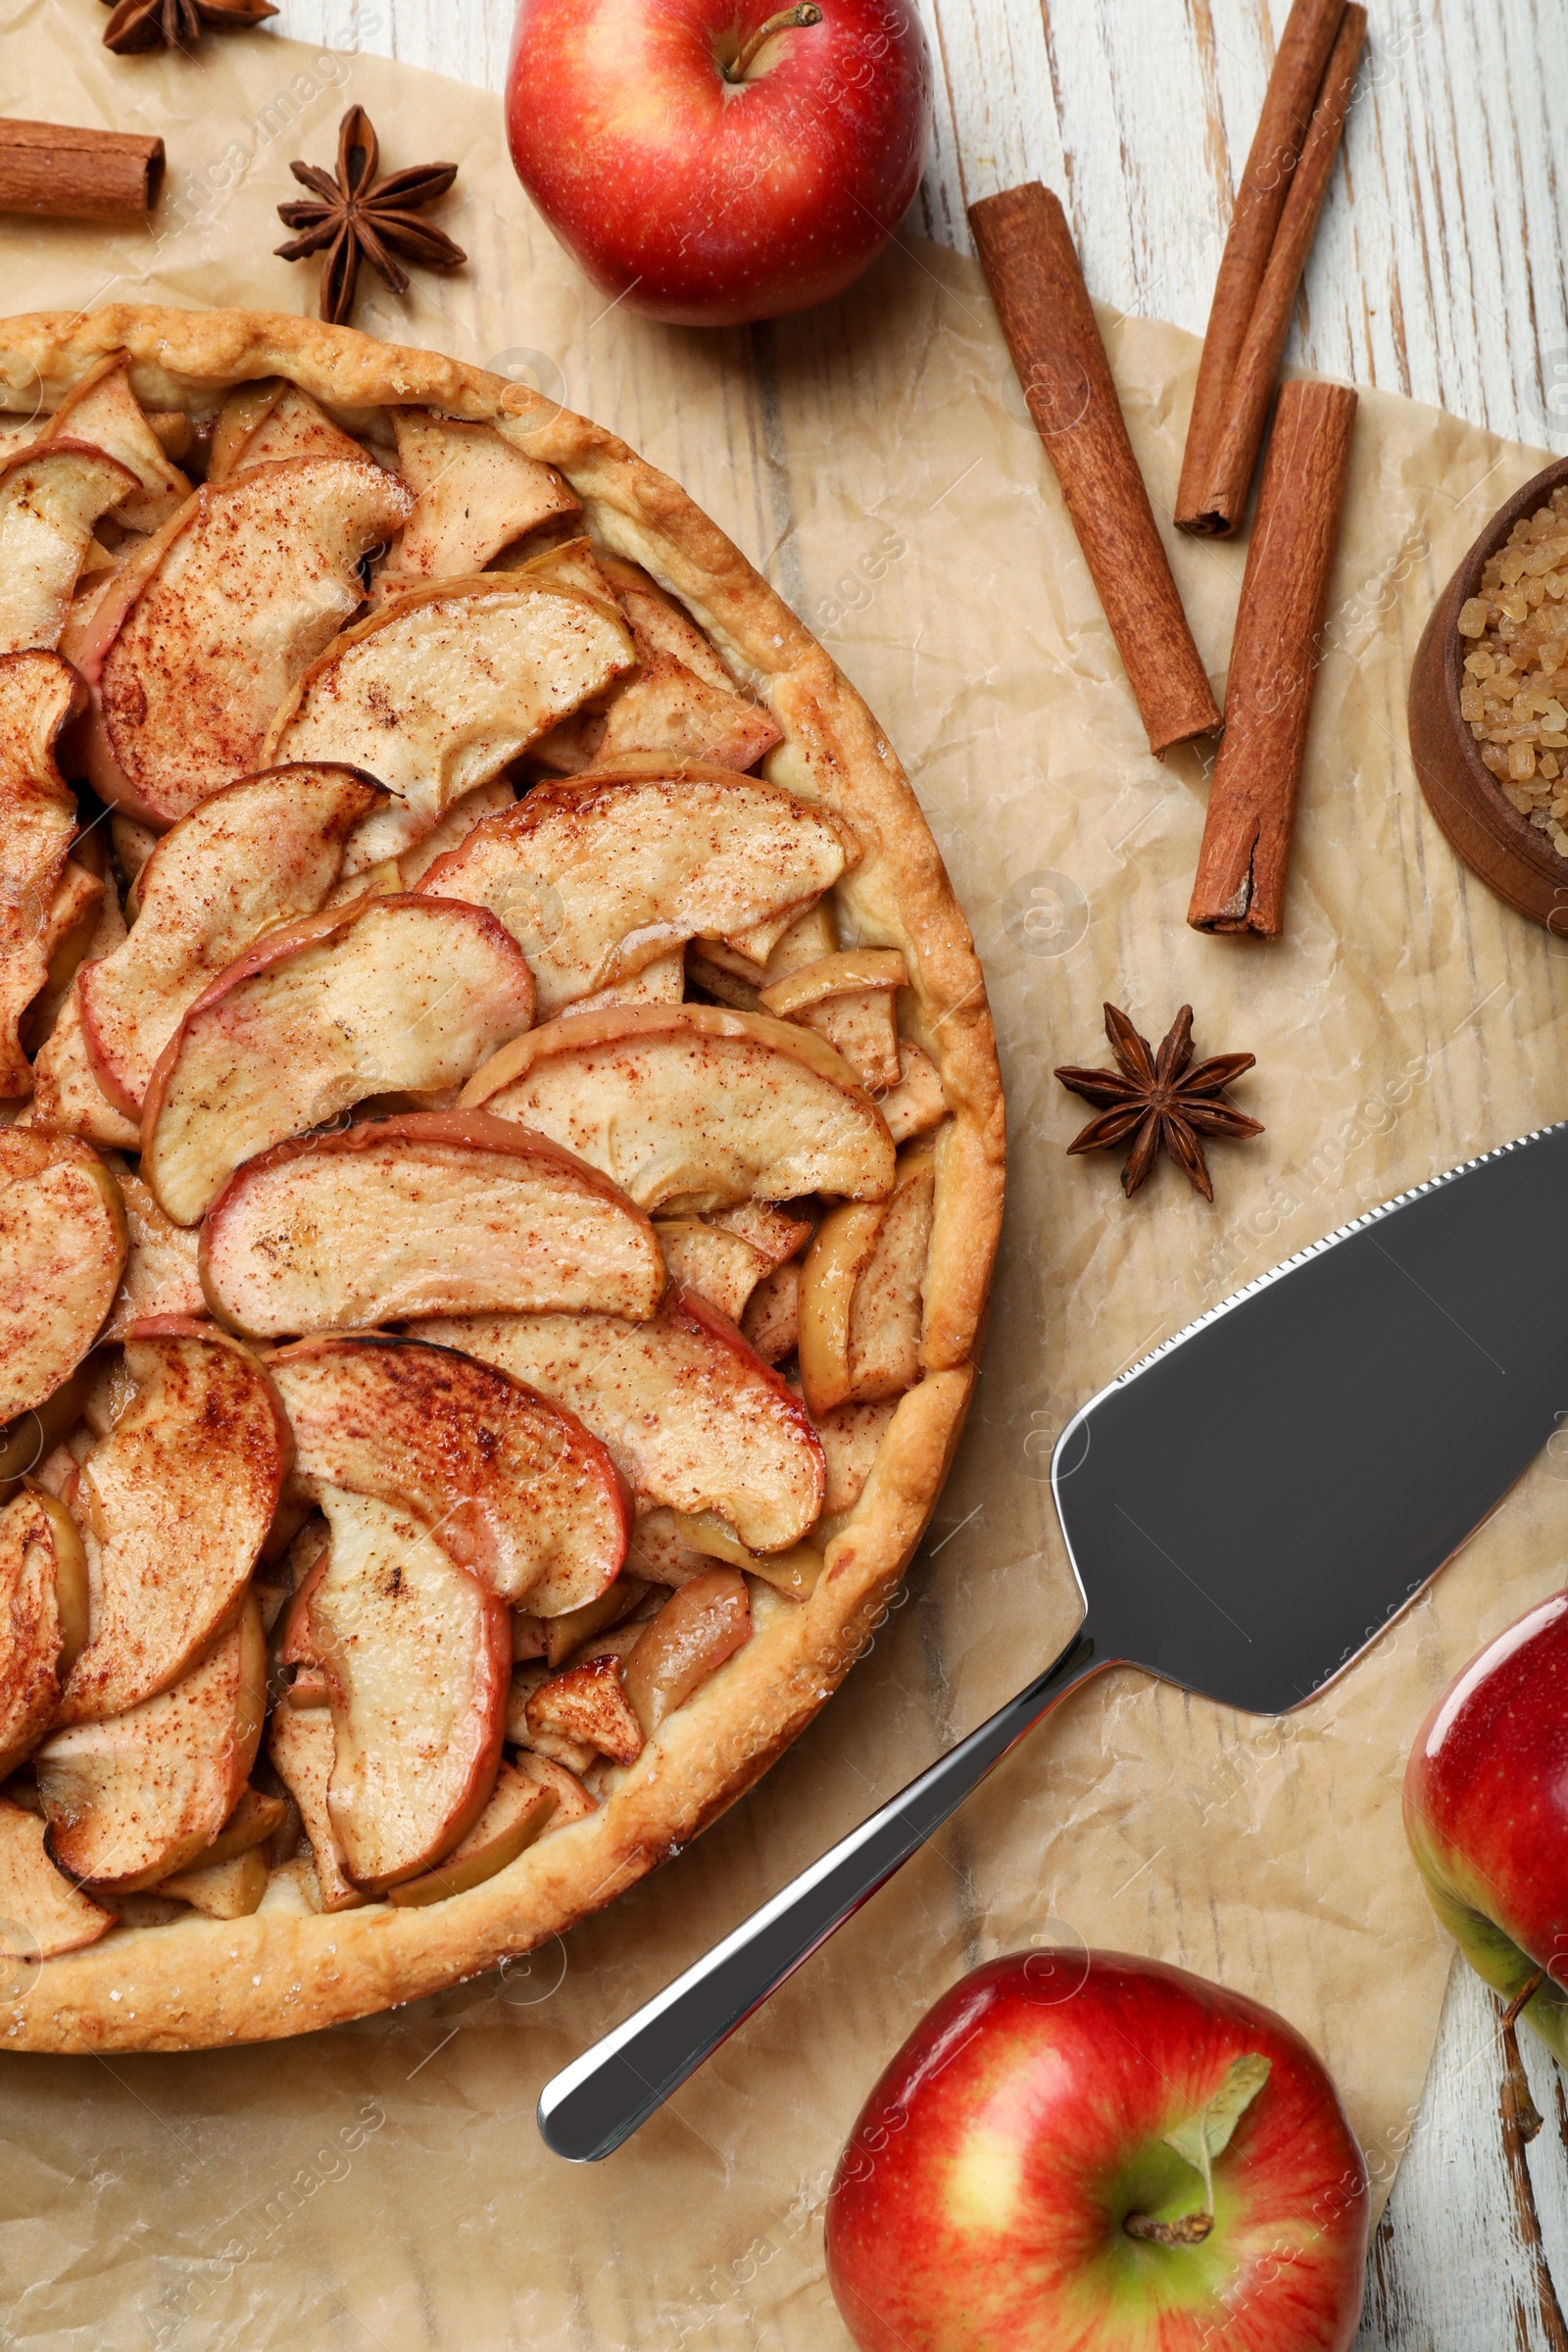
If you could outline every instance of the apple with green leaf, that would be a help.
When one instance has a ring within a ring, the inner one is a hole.
[[[825,2255],[839,2310],[861,2352],[1347,2352],[1358,2328],[1369,2221],[1366,2168],[1327,2073],[1303,2037],[1262,2005],[1170,1966],[1122,1954],[1056,1949],[1007,1955],[970,1974],[939,2001],[886,2069],[855,2126],[829,2192]]]
[[[1403,1785],[1406,1836],[1435,1911],[1478,1974],[1530,2023],[1563,2063],[1568,2064],[1568,1592],[1558,1592],[1501,1633],[1459,1675],[1435,1704],[1412,1748]]]

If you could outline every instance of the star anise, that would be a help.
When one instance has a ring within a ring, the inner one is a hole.
[[[1184,1004],[1155,1054],[1125,1013],[1107,1003],[1104,1006],[1106,1034],[1119,1068],[1110,1070],[1064,1066],[1054,1072],[1061,1084],[1090,1102],[1104,1106],[1068,1147],[1070,1155],[1118,1147],[1132,1137],[1132,1147],[1120,1182],[1129,1198],[1152,1171],[1161,1144],[1206,1200],[1214,1199],[1200,1137],[1248,1138],[1264,1132],[1261,1123],[1239,1111],[1222,1099],[1223,1088],[1255,1064],[1250,1053],[1211,1057],[1192,1068],[1192,1007]]]
[[[396,296],[406,295],[411,281],[393,254],[434,269],[461,267],[467,256],[442,231],[416,218],[417,212],[450,189],[458,174],[458,165],[441,163],[410,168],[379,179],[377,138],[363,106],[355,105],[341,120],[335,179],[323,169],[296,160],[289,167],[299,183],[316,192],[316,201],[293,200],[276,208],[284,224],[304,232],[275,250],[280,257],[294,262],[325,248],[318,314],[325,322],[343,324],[351,318],[361,259],[368,260]]]
[[[105,47],[120,55],[160,49],[194,49],[205,26],[231,28],[251,26],[278,13],[270,0],[103,0],[113,13],[102,36]]]

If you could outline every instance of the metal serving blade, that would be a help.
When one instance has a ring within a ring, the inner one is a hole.
[[[1016,1741],[1071,1688],[1102,1666],[1124,1660],[1237,1706],[1272,1714],[1298,1705],[1366,1647],[1486,1516],[1549,1438],[1568,1399],[1568,1265],[1549,1245],[1568,1188],[1568,1124],[1512,1143],[1394,1200],[1274,1268],[1116,1378],[1070,1421],[1055,1448],[1052,1484],[1088,1619],[1051,1667],[663,1991],[547,2084],[539,2104],[539,2131],[555,2152],[579,2162],[607,2156],[929,1837]]]

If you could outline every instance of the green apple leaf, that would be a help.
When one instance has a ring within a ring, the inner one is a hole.
[[[1208,2101],[1164,2137],[1164,2143],[1200,2175],[1203,2182],[1205,2211],[1212,2212],[1212,2164],[1229,2143],[1239,2121],[1266,2083],[1272,2068],[1269,2059],[1255,2052],[1236,2058]]]

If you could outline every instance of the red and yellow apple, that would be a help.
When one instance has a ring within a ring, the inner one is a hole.
[[[1437,1915],[1482,1979],[1511,2002],[1541,1971],[1548,1972],[1521,2013],[1565,2064],[1568,2059],[1568,1592],[1545,1600],[1502,1633],[1467,1666],[1434,1706],[1411,1751],[1404,1782],[1404,1821],[1412,1851]]]
[[[843,2317],[860,2352],[1347,2352],[1358,2328],[1368,2230],[1365,2165],[1325,2069],[1298,2033],[1262,2005],[1167,1965],[1116,1953],[1045,1949],[1004,1957],[970,1974],[939,2001],[886,2069],[855,2126],[830,2190],[825,2239],[829,2278]]]
[[[803,310],[844,291],[885,247],[918,187],[927,146],[932,85],[928,47],[911,0],[822,0],[781,9],[764,0],[520,0],[508,77],[507,116],[512,157],[522,183],[564,244],[605,294],[673,324],[732,324]]]

